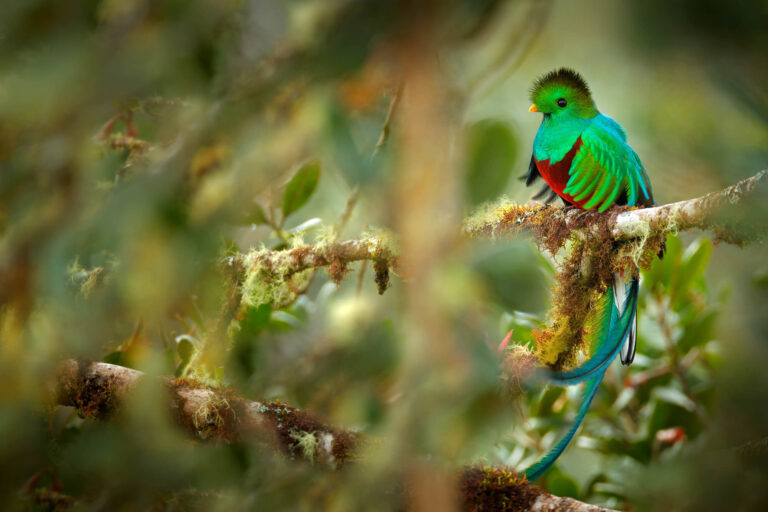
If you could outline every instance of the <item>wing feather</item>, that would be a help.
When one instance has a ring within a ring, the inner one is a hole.
[[[653,204],[651,188],[647,175],[638,156],[627,143],[623,130],[616,122],[606,116],[600,115],[581,135],[583,144],[573,161],[569,173],[569,179],[564,190],[577,201],[584,201],[584,208],[588,209],[596,207],[602,212],[613,205],[624,189],[627,193],[627,205]]]

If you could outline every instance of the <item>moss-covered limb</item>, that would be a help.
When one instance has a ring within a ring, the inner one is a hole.
[[[459,485],[464,510],[472,512],[494,512],[498,511],[511,512],[517,511],[592,512],[616,512],[605,508],[588,504],[569,498],[565,498],[552,495],[527,482],[523,476],[503,468],[474,467],[465,470],[460,479]]]
[[[501,204],[474,215],[465,221],[464,230],[469,236],[482,237],[497,236],[528,231],[547,249],[561,247],[572,231],[588,229],[603,231],[607,228],[610,239],[625,240],[687,230],[696,228],[711,231],[720,239],[729,243],[743,244],[751,240],[750,229],[739,223],[726,220],[741,217],[742,202],[762,187],[768,179],[768,170],[764,170],[723,190],[697,198],[652,208],[638,209],[619,207],[602,214],[592,211],[584,211],[577,208],[563,208],[543,205],[535,206],[524,206],[512,204]]]
[[[227,263],[239,261],[245,264],[256,265],[265,265],[284,275],[290,275],[308,269],[329,266],[336,262],[343,264],[364,260],[381,261],[389,262],[391,266],[396,263],[397,255],[393,244],[387,236],[365,236],[359,239],[334,242],[327,244],[307,245],[289,250],[277,251],[254,250],[248,253],[227,258]]]
[[[102,363],[83,363],[73,360],[67,360],[59,367],[56,390],[56,399],[59,404],[71,406],[77,408],[82,416],[108,417],[118,408],[125,394],[131,390],[140,376],[140,372],[119,366]]]
[[[290,456],[336,468],[355,458],[364,440],[362,434],[333,427],[309,413],[278,402],[263,402],[246,400],[229,389],[211,388],[193,380],[164,377],[163,382],[171,393],[170,408],[177,423],[201,440],[225,442],[236,441],[263,443],[274,447]],[[496,511],[546,511],[585,512],[610,511],[570,499],[553,496],[532,485],[522,476],[508,469],[473,467],[460,472],[457,493],[464,510],[489,512]],[[123,400],[143,376],[143,372],[107,363],[66,360],[59,366],[56,383],[57,404],[76,407],[83,416],[104,419],[119,411]]]
[[[269,302],[279,305],[291,302],[308,277],[306,273],[316,268],[325,267],[333,280],[340,282],[349,271],[349,263],[370,260],[374,262],[376,270],[376,282],[380,294],[389,286],[389,270],[397,267],[397,249],[390,235],[365,235],[359,239],[306,245],[287,250],[273,251],[262,249],[226,257],[224,263],[229,266],[241,266],[245,275],[242,281],[242,300],[248,305],[253,306]]]
[[[353,458],[363,438],[360,434],[334,428],[311,414],[277,402],[260,402],[247,400],[228,389],[211,388],[192,380],[166,377],[164,382],[171,394],[170,406],[175,421],[199,439],[214,441],[241,441],[262,442],[271,445],[293,456],[338,467]],[[76,407],[84,417],[106,418],[120,408],[122,402],[143,374],[136,370],[101,362],[90,363],[67,360],[60,367],[57,375],[56,398],[58,404]]]
[[[768,182],[768,168],[727,188],[698,198],[656,207],[622,213],[618,215],[612,228],[612,233],[615,239],[627,239],[642,235],[650,228],[651,233],[673,232],[697,228],[712,231],[719,240],[740,245],[752,240],[753,236],[747,226],[729,222],[727,219],[740,218],[743,208],[742,202]]]

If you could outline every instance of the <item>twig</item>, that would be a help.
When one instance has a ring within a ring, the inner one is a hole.
[[[274,269],[279,272],[285,277],[307,269],[339,264],[344,265],[356,261],[366,260],[388,262],[390,267],[397,265],[397,255],[390,240],[385,237],[370,236],[362,239],[341,241],[319,246],[306,245],[292,250],[276,251],[255,251],[251,253],[234,255],[224,258],[224,263],[228,265],[242,264],[259,265]]]
[[[363,260],[360,266],[358,273],[358,280],[356,288],[356,295],[359,297],[362,291],[363,281],[367,268],[368,260]]]
[[[355,186],[346,203],[344,210],[334,225],[334,232],[335,236],[340,236],[342,231],[350,219],[359,198],[360,193],[359,191],[359,187]]]
[[[381,130],[380,136],[376,144],[373,154],[375,156],[382,150],[388,141],[390,135],[393,118],[402,96],[404,85],[403,81],[400,81],[391,98],[386,117]]]

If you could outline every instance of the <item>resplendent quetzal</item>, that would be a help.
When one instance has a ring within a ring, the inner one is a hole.
[[[650,182],[638,156],[626,141],[626,134],[618,123],[598,111],[586,82],[577,72],[565,67],[545,75],[536,81],[531,92],[532,105],[529,110],[543,113],[543,119],[535,138],[529,169],[524,178],[527,186],[542,178],[546,184],[534,199],[546,198],[547,203],[559,196],[566,204],[585,209],[597,208],[601,213],[613,205],[650,206],[654,204]],[[550,373],[550,377],[555,384],[570,385],[586,381],[585,391],[573,426],[548,454],[526,470],[526,477],[533,482],[553,464],[573,437],[587,411],[608,366],[619,352],[622,364],[630,365],[634,357],[636,341],[638,282],[636,277],[615,273],[613,286],[603,296],[593,352],[585,362],[570,370]]]

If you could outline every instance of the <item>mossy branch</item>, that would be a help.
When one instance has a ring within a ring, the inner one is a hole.
[[[572,231],[588,229],[606,232],[613,240],[626,240],[694,229],[699,229],[712,232],[718,240],[740,245],[753,241],[764,234],[749,225],[743,202],[751,196],[768,180],[768,169],[762,171],[725,189],[697,198],[645,209],[636,209],[625,207],[616,207],[603,214],[593,211],[584,211],[577,208],[565,208],[550,206],[524,206],[513,204],[505,204],[478,214],[465,221],[464,230],[467,235],[475,237],[495,236],[518,233],[524,230],[530,231],[545,247],[549,245],[548,238],[563,239],[568,237]]]
[[[615,207],[604,213],[543,205],[532,206],[503,204],[472,216],[464,222],[463,232],[470,237],[494,237],[526,231],[531,233],[542,248],[555,254],[576,231],[586,231],[591,237],[621,241],[641,239],[646,250],[648,238],[661,237],[666,233],[697,229],[713,232],[717,240],[740,245],[765,237],[765,226],[756,226],[744,201],[752,198],[768,179],[768,170],[764,170],[723,190],[697,198],[645,209]],[[268,302],[289,303],[300,283],[302,272],[325,266],[333,280],[340,283],[349,270],[349,264],[358,261],[373,261],[379,293],[383,293],[389,285],[389,272],[398,265],[398,251],[390,234],[367,234],[358,239],[306,245],[287,250],[273,251],[263,249],[224,258],[225,265],[241,267],[245,275],[242,284],[243,301],[252,305]],[[641,255],[639,249],[633,257],[637,261]]]
[[[591,323],[599,316],[601,299],[616,272],[637,272],[638,268],[648,269],[658,253],[662,253],[666,234],[697,228],[714,232],[715,240],[740,245],[764,238],[767,231],[763,215],[755,213],[757,189],[768,180],[768,169],[723,190],[694,199],[646,209],[615,207],[605,213],[562,207],[506,205],[491,207],[467,220],[464,226],[465,233],[477,237],[493,237],[525,231],[531,234],[539,247],[554,256],[570,242],[570,249],[565,253],[555,280],[552,308],[547,326],[533,333],[536,340],[534,354],[537,361],[555,370],[567,369],[575,364],[579,353],[588,350],[592,330]]]
[[[224,265],[241,268],[244,273],[242,281],[242,301],[252,306],[270,302],[279,305],[289,303],[295,298],[296,290],[301,287],[300,281],[305,280],[304,272],[325,266],[331,278],[336,282],[341,282],[350,269],[349,264],[358,261],[373,261],[378,292],[382,294],[390,285],[390,270],[397,268],[397,249],[390,234],[368,234],[356,240],[334,241],[312,245],[305,245],[286,250],[272,251],[266,249],[254,250],[247,253],[229,256],[224,259]]]
[[[336,429],[310,414],[278,402],[262,402],[246,400],[229,389],[208,387],[194,380],[165,377],[161,380],[170,392],[169,405],[176,423],[201,440],[258,442],[272,445],[289,455],[327,464],[333,467],[340,467],[354,455],[363,437],[355,432]],[[58,404],[77,408],[81,416],[106,419],[117,413],[136,384],[143,376],[142,372],[121,366],[98,362],[88,363],[68,359],[59,366],[56,383],[56,400]]]
[[[262,402],[246,400],[229,389],[211,388],[193,380],[165,377],[161,380],[170,393],[169,406],[177,423],[200,440],[226,442],[236,441],[269,444],[292,457],[337,468],[354,459],[364,439],[362,435],[356,432],[335,428],[308,413],[278,402]],[[505,510],[510,512],[528,510],[571,512],[584,512],[611,511],[571,499],[554,496],[527,482],[524,477],[504,468],[472,467],[462,471],[458,481],[457,494],[462,501],[464,510],[475,511]],[[106,363],[66,360],[59,367],[56,379],[56,400],[58,404],[77,408],[81,416],[106,419],[118,413],[125,400],[144,374],[136,370]]]

